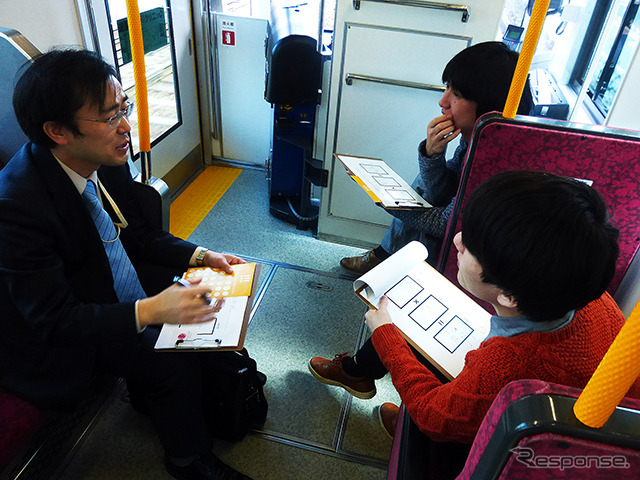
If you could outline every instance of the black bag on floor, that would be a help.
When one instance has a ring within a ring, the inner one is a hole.
[[[266,420],[268,404],[263,391],[263,386],[266,381],[265,375],[257,371],[256,362],[249,355],[244,347],[241,351],[231,351],[217,352],[204,356],[203,381],[203,397],[205,417],[212,435],[216,438],[228,441],[238,441],[244,438],[250,428],[262,426]]]

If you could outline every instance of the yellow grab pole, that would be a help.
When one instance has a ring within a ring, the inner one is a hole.
[[[149,180],[150,174],[150,161],[149,157],[150,147],[149,112],[148,105],[148,98],[144,52],[144,48],[141,23],[141,19],[137,0],[126,0],[127,12],[127,18],[131,48],[134,75],[136,98],[136,109],[138,121],[138,135],[140,148],[143,177],[145,183]]]
[[[536,49],[539,38],[550,2],[550,0],[536,0],[533,7],[530,20],[527,29],[508,95],[505,105],[503,115],[506,118],[514,118],[516,114],[528,74],[532,59]]]
[[[635,307],[588,383],[574,406],[574,412],[577,418],[584,424],[593,428],[599,428],[603,426],[634,382],[640,375],[640,300]]]

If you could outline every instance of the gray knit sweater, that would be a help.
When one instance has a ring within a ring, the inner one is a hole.
[[[434,207],[426,210],[398,210],[390,209],[386,211],[409,226],[431,237],[442,239],[445,233],[447,224],[452,211],[467,149],[467,143],[461,140],[452,158],[446,162],[445,155],[446,151],[433,157],[426,157],[425,140],[418,146],[418,160],[423,189],[419,187],[415,190]]]

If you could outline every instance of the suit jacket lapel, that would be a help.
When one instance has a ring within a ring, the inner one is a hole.
[[[106,266],[108,266],[108,260],[94,223],[77,189],[69,177],[49,150],[36,145],[32,145],[32,152],[36,167],[40,171],[43,181],[51,195],[53,205],[63,226],[71,238],[80,239],[86,246],[87,242],[95,246],[96,254],[103,257]]]

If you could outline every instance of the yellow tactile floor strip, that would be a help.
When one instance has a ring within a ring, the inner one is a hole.
[[[174,235],[184,239],[188,238],[195,229],[243,170],[230,167],[208,166],[170,205],[170,232]]]

